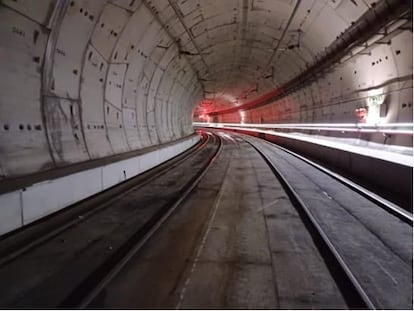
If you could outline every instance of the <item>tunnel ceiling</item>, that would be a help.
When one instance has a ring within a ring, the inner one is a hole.
[[[337,102],[335,120],[354,122],[354,111],[363,101],[349,102],[350,93],[359,92],[363,96],[372,96],[361,90],[401,81],[401,85],[392,86],[392,90],[402,89],[396,100],[390,96],[387,100],[405,105],[412,100],[404,81],[412,80],[412,34],[412,24],[407,15],[408,0],[262,0],[24,0],[0,0],[0,49],[1,53],[0,80],[0,177],[21,175],[171,142],[194,133],[192,118],[195,109],[196,116],[206,114],[221,122],[304,121],[333,120],[334,112],[319,105]],[[335,62],[335,57],[344,53],[353,54],[353,43],[362,52],[374,36],[375,46],[370,52],[364,51],[364,57],[355,58],[323,77],[328,83],[322,81],[320,72],[311,71],[315,66],[322,71]],[[276,103],[274,95],[287,96],[284,102],[269,106],[258,114],[257,104]],[[315,82],[316,93],[311,89],[292,97],[286,93],[297,90],[306,90],[305,83]],[[401,19],[389,29],[388,15]],[[315,104],[319,107],[312,110],[300,108]],[[337,106],[345,99],[347,108]],[[391,120],[397,120],[397,114],[390,114]]]
[[[177,40],[181,54],[187,57],[196,71],[204,91],[204,99],[198,105],[196,114],[208,113],[241,105],[258,97],[281,85],[301,72],[314,61],[317,56],[372,5],[375,1],[365,0],[229,0],[224,1],[208,0],[159,0],[146,2],[158,16],[161,22]]]

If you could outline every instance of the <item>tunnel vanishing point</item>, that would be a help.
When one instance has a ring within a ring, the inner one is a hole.
[[[384,118],[386,123],[412,122],[412,42],[411,1],[360,1],[296,1],[259,0],[247,1],[139,1],[105,1],[1,0],[1,38],[0,175],[2,180],[170,142],[193,133],[192,119],[211,122],[280,123],[357,123],[356,108],[368,109],[368,118]],[[397,136],[389,138],[389,144],[411,145],[411,137]],[[371,137],[381,143],[384,137]]]
[[[13,239],[25,244],[27,234],[62,214],[66,207],[74,206],[115,187],[156,169],[206,140],[221,140],[238,144],[254,144],[244,133],[274,142],[355,178],[379,191],[390,193],[388,199],[404,207],[390,212],[408,216],[412,228],[412,159],[401,160],[403,154],[412,156],[413,136],[413,75],[412,0],[0,0],[0,276],[4,253],[9,255],[8,240]],[[354,156],[334,151],[333,143],[344,143],[372,149]],[[400,307],[407,304],[378,304],[367,299],[365,306]],[[389,158],[359,158],[379,156],[380,151],[397,152]],[[322,190],[331,200],[334,195]],[[250,164],[243,162],[248,172]]]

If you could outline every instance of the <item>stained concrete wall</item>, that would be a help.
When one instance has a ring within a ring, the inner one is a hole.
[[[0,0],[0,179],[22,175],[165,143],[193,133],[190,116],[198,103],[212,103],[212,107],[199,105],[197,111],[234,107],[259,97],[301,73],[321,55],[328,46],[379,1],[365,0],[316,0],[312,1],[260,0],[187,0]],[[395,29],[387,29],[392,35],[383,40],[380,34],[368,42],[370,46],[343,60],[323,76],[286,97],[262,108],[220,115],[213,122],[289,123],[334,122],[356,122],[355,109],[366,105],[376,97],[380,97],[382,114],[386,122],[412,122],[412,32],[407,20],[401,20]],[[412,139],[406,135],[387,138],[387,143],[409,145]],[[375,134],[367,138],[380,143],[384,138]]]
[[[218,116],[218,122],[273,123],[355,123],[359,121],[355,113],[356,108],[370,106],[373,97],[381,97],[380,113],[381,121],[377,118],[377,122],[387,123],[412,122],[413,118],[412,41],[412,32],[404,30],[389,39],[388,44],[375,44],[368,52],[355,56],[344,62],[335,66],[331,71],[311,84],[271,104],[255,109]],[[387,144],[412,146],[412,136],[402,135],[393,135],[386,140]],[[385,140],[382,134],[365,135],[364,139],[381,143]]]
[[[201,105],[212,103],[214,111],[239,105],[266,94],[302,72],[320,56],[329,44],[379,1],[369,0],[288,0],[0,0],[0,181],[15,181],[14,177],[66,167],[113,155],[123,155],[127,152],[174,141],[193,133],[192,114],[198,103],[199,113],[210,107]],[[316,81],[277,102],[259,109],[218,116],[221,122],[354,122],[354,110],[380,95],[387,122],[412,122],[412,26],[401,24],[388,42],[379,42],[339,64]],[[12,220],[0,222],[8,230],[25,224],[21,195],[11,194],[0,202],[0,212],[12,214]],[[50,212],[75,201],[71,199],[64,204],[51,204]],[[387,142],[406,144],[411,143],[392,136]],[[37,206],[34,219],[43,215],[42,208]],[[115,162],[118,171],[108,174],[117,179],[121,171]]]
[[[19,1],[1,0],[0,8],[0,179],[18,176],[160,144],[181,138],[192,133],[191,117],[194,104],[202,97],[202,90],[195,71],[186,58],[179,54],[176,40],[160,22],[154,11],[141,1],[119,0],[78,0],[74,1],[34,0]]]

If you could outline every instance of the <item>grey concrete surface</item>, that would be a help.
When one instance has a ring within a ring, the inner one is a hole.
[[[228,0],[224,1],[179,0],[52,0],[32,1],[0,0],[0,7],[0,173],[0,192],[14,184],[2,181],[21,176],[28,180],[34,174],[64,167],[75,170],[86,167],[85,163],[110,156],[118,156],[173,141],[193,133],[192,117],[214,122],[271,123],[412,122],[412,24],[410,19],[390,16],[395,12],[411,16],[408,2],[403,0],[347,1]],[[19,194],[7,194],[0,208],[1,231],[11,230],[23,224],[18,218],[23,213],[10,202],[24,201]],[[315,73],[295,89],[262,106],[239,109],[245,104],[250,105],[284,89],[288,81],[302,81],[305,72],[311,67],[324,70],[324,74]],[[369,134],[360,138],[379,143],[412,146],[412,136]],[[353,29],[366,26],[368,31],[360,31],[349,47],[338,49]],[[365,118],[358,116],[357,109],[368,109]],[[387,19],[376,19],[384,6]],[[233,113],[211,113],[235,108]],[[390,21],[385,30],[383,20]],[[364,161],[355,171],[368,164]]]
[[[378,308],[393,309],[411,309],[413,296],[412,287],[412,254],[413,250],[412,237],[412,227],[393,216],[362,196],[352,191],[339,182],[291,155],[261,140],[249,137],[245,138],[262,148],[276,166],[305,202],[316,219],[342,257],[373,302]]]
[[[256,1],[238,0],[216,1],[154,1],[144,0],[24,1],[2,0],[0,4],[1,46],[0,142],[2,149],[0,160],[0,178],[8,178],[161,144],[192,133],[191,119],[194,109],[200,118],[211,112],[242,105],[265,95],[294,78],[298,78],[330,48],[348,36],[341,37],[354,24],[363,25],[367,14],[383,6],[383,1],[325,1]],[[375,38],[366,38],[349,52],[353,55],[334,63],[324,75],[266,106],[215,117],[221,121],[252,122],[357,122],[356,108],[369,106],[367,120],[375,123],[380,117],[387,122],[412,122],[412,31],[408,21],[399,19],[388,29],[386,38],[380,36],[384,29],[377,29]],[[411,139],[397,135],[389,137],[388,142],[409,144]],[[388,4],[409,9],[405,1],[387,0]],[[376,136],[371,139],[380,142],[385,138]]]
[[[245,134],[267,140],[310,159],[338,173],[384,198],[390,201],[411,213],[413,208],[412,203],[413,176],[412,161],[412,156],[402,155],[403,158],[388,161],[394,155],[397,157],[402,156],[398,153],[391,153],[387,152],[387,156],[375,154],[375,149],[367,148],[362,148],[365,150],[354,150],[341,146],[328,144],[299,139],[294,136],[246,128],[226,127],[227,131]],[[211,126],[215,128],[215,123]]]
[[[126,267],[101,293],[91,306],[97,308],[255,308],[259,309],[292,308],[347,308],[346,304],[295,210],[288,200],[281,186],[265,163],[255,150],[245,143],[228,141],[223,152],[192,195],[163,228],[158,231],[140,253],[136,255]]]
[[[88,198],[118,184],[130,179],[170,159],[187,150],[200,140],[200,136],[192,135],[184,139],[155,148],[147,148],[139,151],[98,160],[85,162],[62,169],[51,170],[28,176],[0,182],[0,219],[0,236],[27,225],[61,210],[84,199]],[[1,193],[4,190],[8,191],[13,188],[12,192]]]
[[[22,255],[0,267],[0,307],[19,308],[56,308],[97,268],[110,258],[115,253],[141,228],[146,225],[159,210],[169,207],[181,194],[179,193],[215,152],[216,146],[212,144],[194,154],[183,163],[176,165],[165,174],[149,183],[129,189],[123,193],[109,199],[104,206],[88,217],[81,214],[74,216],[85,219]]]

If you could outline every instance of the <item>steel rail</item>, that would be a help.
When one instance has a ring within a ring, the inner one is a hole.
[[[196,152],[204,148],[210,140],[210,134],[199,143],[168,161],[163,163],[149,171],[142,174],[151,174],[148,178],[137,183],[133,181],[137,176],[133,178],[86,199],[86,201],[93,200],[99,195],[104,195],[109,192],[109,198],[105,197],[105,202],[92,202],[90,207],[87,202],[87,206],[78,210],[72,211],[71,207],[45,218],[46,220],[42,219],[15,233],[13,232],[0,240],[0,245],[10,238],[13,239],[16,234],[18,239],[17,243],[11,242],[0,255],[8,253],[0,258],[0,267],[39,246],[45,243],[56,236],[85,221],[95,214],[104,210],[109,207],[111,202],[120,195],[130,191],[136,187],[142,187],[186,160]],[[36,235],[33,239],[29,231],[29,237],[24,236],[25,232],[32,229],[46,221],[52,219],[60,216],[64,218],[59,220],[49,228],[44,229],[34,233]],[[161,167],[161,170],[151,173],[151,171]],[[81,203],[75,203],[73,207],[84,202],[83,200]],[[23,234],[23,237],[19,237],[19,234]]]
[[[299,194],[294,189],[280,171],[273,163],[267,154],[259,147],[247,139],[242,138],[258,152],[268,165],[277,178],[278,178],[299,214],[305,225],[308,229],[317,247],[327,263],[328,270],[336,272],[331,274],[335,279],[339,288],[343,295],[347,303],[350,308],[365,309],[365,308],[376,309],[374,304],[342,257],[316,219],[305,202],[301,198]]]
[[[367,199],[401,220],[413,227],[413,215],[397,205],[389,201],[370,191],[346,178],[298,154],[294,152],[276,144],[263,140],[263,142],[267,144],[273,148],[277,148],[287,153],[288,153],[301,160],[331,177],[358,193]]]
[[[218,147],[208,162],[204,165],[200,171],[185,187],[185,189],[178,199],[164,212],[160,215],[156,215],[157,218],[147,231],[142,234],[138,232],[138,237],[132,236],[132,243],[129,239],[125,244],[132,244],[116,263],[103,273],[103,277],[98,280],[95,284],[89,285],[90,288],[86,290],[86,294],[84,294],[84,288],[82,288],[83,297],[79,301],[75,303],[75,307],[83,309],[87,307],[100,293],[114,277],[118,274],[157,231],[161,226],[173,213],[190,194],[204,176],[220,154],[223,148],[223,143],[221,137],[214,135],[218,142]],[[77,289],[75,289],[65,300],[59,307],[65,307],[69,304],[72,308],[73,302],[73,298]]]

